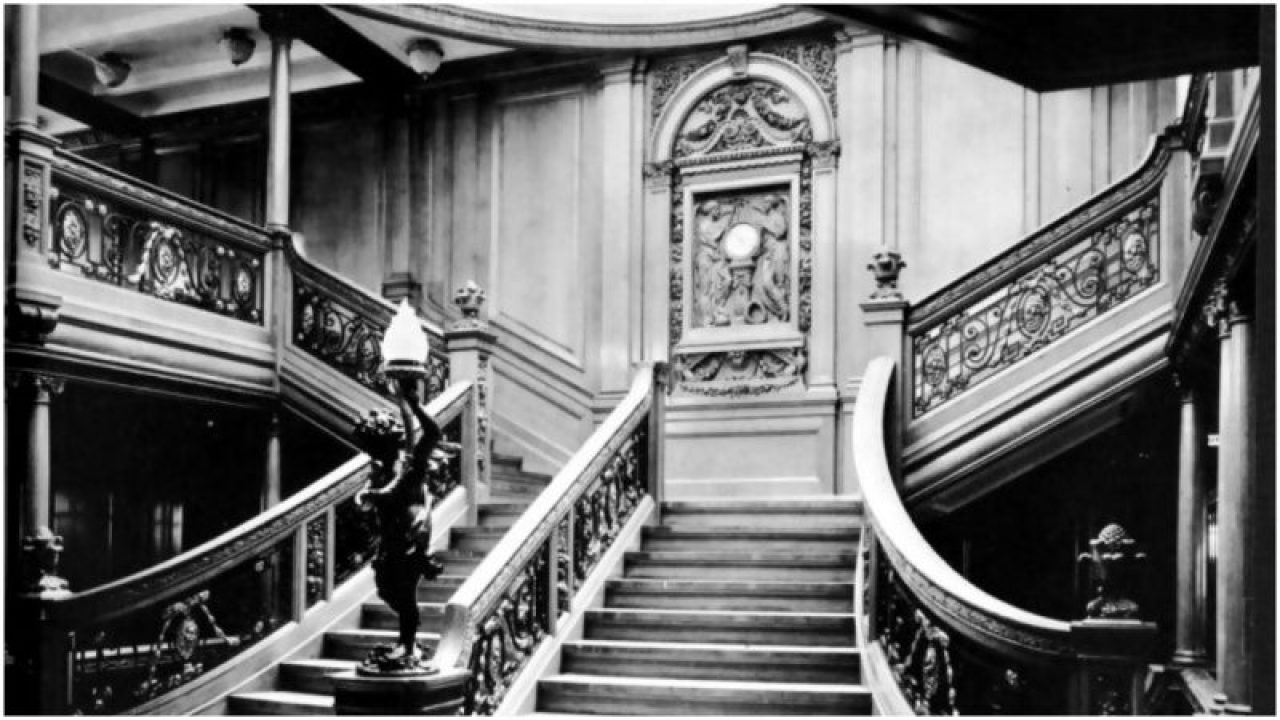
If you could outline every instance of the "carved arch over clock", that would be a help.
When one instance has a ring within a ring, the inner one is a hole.
[[[806,141],[826,144],[835,138],[835,123],[831,108],[822,89],[812,77],[798,66],[785,59],[765,53],[749,53],[746,57],[745,72],[735,68],[730,55],[711,62],[692,74],[676,91],[657,119],[651,137],[647,154],[651,163],[659,164],[672,161],[679,135],[688,117],[706,96],[725,85],[738,81],[758,80],[780,87],[800,106],[808,120],[811,137]]]
[[[777,55],[733,49],[689,75],[661,110],[650,138],[648,184],[669,220],[665,235],[668,292],[666,356],[671,359],[677,390],[698,395],[729,398],[802,391],[809,387],[810,336],[814,317],[815,215],[829,216],[834,210],[814,192],[815,165],[825,168],[823,183],[834,183],[834,116],[826,92],[805,69]],[[827,247],[834,242],[829,221],[822,226]],[[824,352],[821,378],[829,373]]]

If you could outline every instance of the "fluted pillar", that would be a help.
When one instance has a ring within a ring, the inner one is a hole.
[[[292,39],[278,17],[269,13],[262,16],[262,29],[269,34],[271,42],[271,61],[270,78],[266,215],[266,227],[272,231],[286,231],[289,225],[291,114],[291,65],[290,56]]]
[[[1176,606],[1176,645],[1174,663],[1184,666],[1197,666],[1206,663],[1205,634],[1206,591],[1205,512],[1204,446],[1206,441],[1199,396],[1192,385],[1184,378],[1176,378],[1180,392],[1181,410],[1178,480]]]
[[[1248,554],[1253,515],[1251,499],[1255,473],[1252,371],[1252,319],[1244,303],[1233,295],[1224,283],[1219,283],[1206,314],[1209,321],[1218,328],[1220,343],[1218,489],[1216,624],[1217,672],[1219,685],[1225,698],[1224,710],[1230,714],[1248,714],[1251,709],[1250,667],[1252,646],[1248,620],[1252,600]]]
[[[12,36],[15,47],[9,80],[11,105],[9,127],[36,130],[38,126],[39,32],[39,18],[40,6],[36,4],[19,4],[11,9],[15,32]]]
[[[282,493],[280,419],[278,411],[272,411],[267,422],[268,428],[265,458],[265,469],[262,493],[261,509],[265,511],[275,506],[281,501]]]
[[[63,390],[63,379],[41,374],[21,371],[10,375],[8,384],[10,416],[25,427],[25,455],[21,466],[24,472],[23,502],[21,524],[24,572],[28,591],[45,594],[66,592],[67,584],[56,572],[63,541],[51,529],[52,462],[51,451],[51,422],[50,407],[52,398]]]

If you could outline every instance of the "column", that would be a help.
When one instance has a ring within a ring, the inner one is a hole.
[[[413,145],[413,126],[416,120],[411,106],[417,103],[411,98],[402,103],[390,103],[384,126],[382,200],[384,233],[382,295],[398,305],[401,299],[407,299],[414,308],[418,307],[421,299],[421,285],[414,272],[417,265],[412,260],[414,240],[419,237],[412,230],[412,208],[417,198],[426,196],[413,194],[413,167],[421,162],[411,149]]]
[[[12,7],[14,27],[13,39],[16,45],[11,73],[9,77],[12,103],[9,124],[11,128],[20,128],[34,131],[38,128],[39,30],[39,4],[19,4]]]
[[[1253,392],[1251,386],[1251,316],[1243,301],[1223,281],[1219,281],[1206,312],[1207,319],[1217,327],[1221,344],[1219,414],[1218,493],[1217,612],[1217,671],[1219,685],[1226,700],[1224,709],[1229,714],[1248,714],[1251,709],[1250,664],[1252,643],[1249,632],[1250,591],[1248,555],[1252,521],[1251,495],[1254,475],[1255,430],[1253,420]]]
[[[1178,483],[1176,613],[1176,639],[1174,662],[1182,666],[1202,666],[1207,658],[1204,639],[1206,586],[1205,523],[1205,486],[1203,448],[1206,442],[1198,396],[1190,382],[1182,376],[1174,376],[1180,392],[1181,408]]]
[[[50,410],[51,398],[63,390],[63,379],[36,373],[19,371],[12,374],[9,383],[11,416],[25,421],[26,436],[24,461],[21,466],[24,472],[23,504],[21,522],[23,561],[28,591],[50,596],[67,593],[67,582],[56,574],[63,540],[51,530],[51,435]]]
[[[600,349],[601,391],[611,397],[621,398],[628,391],[633,361],[639,360],[639,349],[634,342],[640,296],[631,279],[640,276],[638,253],[639,248],[640,220],[633,202],[639,191],[640,161],[636,140],[644,105],[637,105],[633,86],[642,79],[643,68],[631,57],[601,67],[602,84],[599,99],[602,122],[601,154],[601,212],[610,230],[603,235],[606,245],[601,254],[601,344]]]
[[[262,493],[261,509],[265,511],[275,506],[281,501],[282,491],[281,456],[280,419],[278,411],[272,410],[267,422],[268,427],[265,460],[265,469]]]
[[[266,216],[266,227],[273,232],[286,232],[289,225],[291,118],[291,77],[290,54],[292,39],[284,28],[281,19],[272,13],[262,15],[261,26],[271,39],[271,62],[270,79]]]

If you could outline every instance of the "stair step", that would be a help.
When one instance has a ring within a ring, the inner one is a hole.
[[[755,680],[763,682],[791,682],[844,684],[860,682],[860,653],[854,648],[826,647],[792,647],[737,644],[706,644],[585,640],[565,644],[561,668],[563,673],[642,677],[673,675],[690,679]]]
[[[677,578],[719,580],[786,580],[819,581],[847,580],[852,578],[856,562],[856,552],[807,553],[777,552],[704,552],[652,551],[648,552],[629,552],[625,554],[626,576],[632,578]]]
[[[605,606],[612,608],[681,608],[732,611],[852,612],[854,582],[793,582],[677,580],[641,578],[628,578],[607,582]]]
[[[322,694],[329,694],[333,691],[329,676],[335,673],[353,670],[357,667],[357,661],[322,658],[312,658],[282,662],[280,666],[279,684],[282,690],[305,693]]]
[[[446,603],[466,579],[467,575],[442,574],[433,580],[421,582],[418,587],[417,598],[420,603]]]
[[[450,547],[462,550],[468,550],[482,553],[486,553],[494,548],[507,532],[507,528],[471,527],[456,527],[451,530]]]
[[[499,503],[483,505],[478,509],[478,522],[481,527],[501,528],[509,528],[524,512],[530,504],[526,502],[515,502],[513,503]]]
[[[361,619],[361,628],[393,630],[398,628],[398,616],[391,608],[381,601],[365,603],[362,608]],[[420,616],[419,629],[424,632],[441,632],[444,624],[444,603],[438,603],[418,602]]]
[[[530,502],[534,499],[545,489],[545,485],[499,478],[492,478],[491,483],[491,492],[494,497],[505,500]]]
[[[604,676],[563,674],[540,681],[536,710],[555,712],[582,712],[602,714],[663,715],[843,715],[866,714],[871,711],[871,695],[862,685],[834,685]]]
[[[718,612],[703,610],[625,609],[600,609],[587,611],[584,636],[588,639],[712,643],[746,643],[762,645],[813,646],[852,645],[855,641],[854,616],[850,613],[738,612]]]
[[[771,498],[767,500],[723,499],[708,498],[662,502],[663,512],[714,513],[728,512],[735,513],[810,512],[821,513],[861,514],[863,510],[863,501],[857,498],[831,497],[812,497],[808,498]]]
[[[484,552],[449,550],[436,553],[436,557],[444,566],[443,575],[469,575],[478,566],[485,556]]]
[[[836,527],[859,528],[863,525],[860,500],[808,499],[763,503],[759,502],[720,500],[667,502],[663,504],[663,524],[674,528],[699,527],[728,527],[790,529],[800,529],[820,527]]]
[[[359,661],[364,659],[370,651],[379,645],[391,645],[396,643],[398,634],[395,630],[361,629],[338,630],[325,633],[323,654],[326,658],[333,659]],[[433,650],[439,642],[439,633],[418,632],[418,642],[424,647]]]
[[[758,552],[790,551],[795,552],[829,552],[851,551],[856,548],[860,534],[860,529],[847,527],[792,529],[731,528],[684,528],[655,527],[643,529],[643,549],[647,551],[696,551],[719,552],[735,551]]]
[[[228,706],[229,714],[236,715],[334,715],[334,699],[332,695],[273,690],[237,694],[230,696]]]

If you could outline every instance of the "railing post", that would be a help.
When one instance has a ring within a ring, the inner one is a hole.
[[[295,532],[293,536],[293,557],[289,581],[290,598],[289,603],[289,619],[296,622],[302,619],[306,612],[307,606],[307,595],[306,591],[307,583],[307,523],[303,522]],[[273,593],[278,589],[273,588]]]
[[[898,412],[891,423],[887,442],[892,473],[896,483],[899,479],[903,428],[911,419],[911,376],[913,365],[910,343],[906,330],[907,316],[910,305],[898,288],[899,274],[907,265],[898,251],[885,249],[874,254],[867,268],[873,273],[878,286],[868,299],[860,304],[865,328],[863,343],[870,357],[889,356],[898,359],[902,380],[897,384]],[[844,468],[853,465],[850,461],[840,464]]]
[[[1072,690],[1066,713],[1076,715],[1145,715],[1143,686],[1150,652],[1156,639],[1157,628],[1154,623],[1131,620],[1089,619],[1071,623],[1071,637],[1077,653],[1077,665],[1070,683]]]
[[[479,505],[488,499],[490,492],[490,453],[491,447],[489,401],[491,389],[491,356],[496,337],[488,328],[488,323],[479,316],[485,297],[484,291],[473,282],[469,282],[457,291],[454,300],[462,312],[462,318],[453,322],[444,333],[449,356],[451,381],[456,382],[471,380],[474,386],[474,398],[464,416],[465,427],[462,434],[464,454],[461,460],[461,477],[468,494],[468,524],[475,524]]]
[[[647,471],[646,488],[654,503],[654,510],[646,523],[651,526],[660,525],[662,518],[662,505],[664,498],[664,440],[665,418],[665,399],[670,387],[670,366],[664,362],[659,362],[652,365],[653,379],[652,394],[647,431],[648,440],[646,470]],[[572,523],[569,530],[572,534]]]

